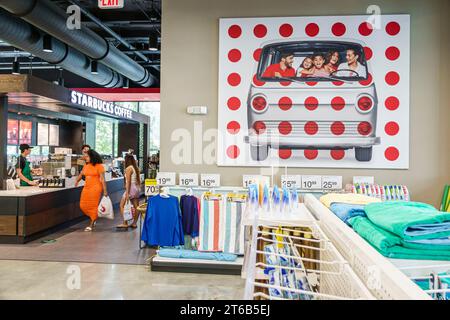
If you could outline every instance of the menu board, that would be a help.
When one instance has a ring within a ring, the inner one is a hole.
[[[59,126],[57,125],[51,125],[50,123],[49,128],[49,145],[52,146],[59,146]]]
[[[18,144],[19,132],[19,124],[18,120],[16,120],[8,119],[7,138],[7,144],[12,145],[16,145]]]
[[[28,121],[20,121],[19,139],[19,143],[22,144],[29,144],[29,146],[32,142],[32,122]]]
[[[37,136],[37,145],[41,146],[45,146],[49,145],[49,125],[44,123],[38,123],[37,128],[38,135]]]

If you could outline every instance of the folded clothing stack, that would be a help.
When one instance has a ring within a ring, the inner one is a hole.
[[[398,201],[394,202],[371,203],[365,206],[366,217],[362,216],[351,217],[348,222],[358,234],[366,240],[383,255],[392,258],[427,260],[450,260],[450,213],[440,212],[430,205],[417,202],[411,202]]]

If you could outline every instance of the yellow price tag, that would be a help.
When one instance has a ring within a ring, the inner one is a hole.
[[[145,195],[148,196],[154,195],[158,194],[158,189],[157,180],[155,179],[145,179]]]

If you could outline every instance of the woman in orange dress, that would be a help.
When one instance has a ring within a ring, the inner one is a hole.
[[[98,208],[102,192],[105,197],[108,197],[104,174],[105,170],[103,166],[101,157],[95,150],[90,149],[85,156],[86,164],[76,181],[75,185],[77,187],[83,175],[85,178],[85,183],[81,194],[80,203],[80,208],[85,215],[89,216],[90,220],[90,225],[83,230],[87,232],[92,231],[95,226],[98,215]]]

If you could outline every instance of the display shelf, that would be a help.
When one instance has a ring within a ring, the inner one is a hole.
[[[193,273],[212,274],[235,275],[240,275],[244,261],[243,257],[238,257],[236,261],[232,262],[212,260],[192,259],[174,258],[170,258],[155,256],[150,259],[150,266],[152,271],[170,272]]]

